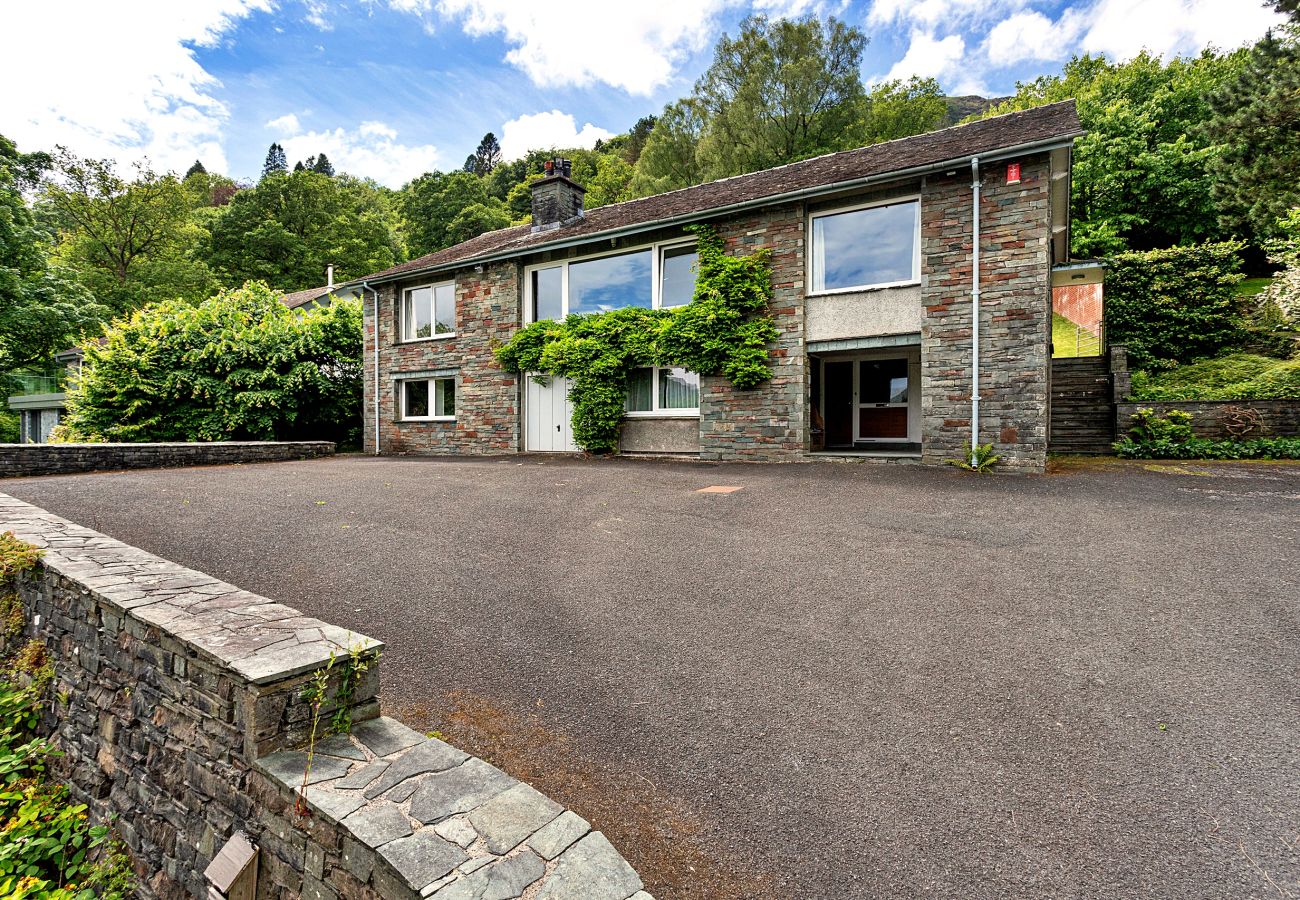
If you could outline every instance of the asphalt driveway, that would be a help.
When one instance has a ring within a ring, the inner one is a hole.
[[[318,461],[0,481],[1,490],[169,558],[386,641],[384,701],[532,778],[605,828],[660,897],[1300,897],[1300,466],[1086,465],[1053,477],[978,477],[947,470],[844,464],[757,466],[519,458],[473,461],[343,457]],[[697,493],[709,485],[742,487],[733,493]]]

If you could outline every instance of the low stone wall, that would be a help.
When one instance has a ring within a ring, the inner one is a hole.
[[[1263,434],[1251,434],[1247,437],[1289,437],[1300,436],[1300,399],[1287,400],[1211,401],[1125,401],[1116,404],[1116,434],[1122,437],[1129,432],[1132,418],[1139,408],[1150,408],[1162,412],[1178,410],[1192,414],[1192,427],[1197,436],[1212,439],[1224,439],[1232,437],[1224,426],[1224,413],[1230,407],[1251,408],[1257,411],[1265,428]]]
[[[284,442],[231,441],[225,442],[124,443],[55,444],[0,444],[0,477],[14,477],[65,474],[112,470],[279,461],[314,458],[335,453],[335,443],[326,441]]]
[[[0,493],[0,529],[45,549],[37,569],[19,576],[17,586],[28,619],[27,634],[48,646],[56,671],[55,697],[42,722],[62,753],[53,763],[77,802],[86,803],[97,821],[112,821],[133,855],[144,898],[208,897],[204,872],[229,838],[242,832],[259,849],[258,899],[339,898],[398,900],[531,897],[649,900],[635,872],[597,831],[576,815],[488,764],[379,715],[379,643],[157,557]],[[319,740],[307,780],[305,816],[294,809],[297,791],[304,781],[313,709],[303,693],[314,674],[330,666],[321,722],[346,703],[354,728]],[[346,662],[350,648],[367,667],[359,673]]]

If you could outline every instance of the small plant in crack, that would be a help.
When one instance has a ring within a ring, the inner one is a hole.
[[[295,812],[303,818],[311,814],[305,797],[314,759],[315,748],[320,730],[323,709],[329,697],[329,685],[335,666],[339,664],[338,688],[334,695],[336,709],[330,719],[328,734],[345,734],[351,732],[353,708],[357,685],[362,674],[378,661],[378,653],[368,653],[365,643],[350,642],[347,654],[341,657],[331,650],[327,663],[312,673],[303,690],[301,697],[311,707],[311,722],[302,783],[295,804]]]

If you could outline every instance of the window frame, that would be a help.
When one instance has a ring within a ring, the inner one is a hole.
[[[690,408],[661,408],[659,394],[659,372],[666,369],[685,368],[681,366],[656,366],[636,367],[640,369],[649,369],[651,373],[651,391],[652,409],[636,411],[624,410],[624,416],[628,418],[652,418],[656,419],[677,418],[685,419],[701,417],[700,407]],[[700,380],[699,388],[702,393],[703,387],[702,378],[699,373],[695,373]]]
[[[408,344],[449,339],[457,337],[458,327],[456,281],[452,279],[408,286],[401,289],[397,311],[399,344]],[[452,291],[453,330],[449,332],[437,333],[436,331],[428,337],[406,337],[407,322],[406,311],[406,299],[410,292],[425,289],[430,289],[430,313],[432,325],[436,328],[436,288],[450,286]]]
[[[698,241],[694,238],[673,238],[617,249],[604,251],[567,259],[529,265],[524,268],[522,322],[526,325],[539,321],[534,317],[533,276],[534,271],[556,268],[561,268],[561,312],[559,321],[570,315],[569,265],[613,256],[628,255],[648,250],[652,252],[651,265],[651,309],[678,309],[687,304],[668,307],[662,307],[662,254],[667,250],[689,247],[695,248],[698,254]]]
[[[395,379],[397,387],[398,422],[454,422],[457,418],[457,414],[447,415],[435,415],[431,412],[436,408],[436,389],[433,384],[438,381],[452,381],[453,396],[458,395],[457,375],[442,375],[440,376]],[[420,382],[428,384],[430,416],[411,416],[407,414],[406,384]],[[455,408],[459,409],[458,402]]]
[[[806,234],[807,260],[806,265],[806,283],[808,288],[804,296],[813,297],[866,292],[896,287],[919,286],[922,282],[921,259],[922,210],[920,193],[904,195],[821,210],[807,215]],[[817,219],[875,208],[902,204],[910,202],[917,203],[916,227],[912,258],[912,269],[913,277],[909,279],[840,288],[813,290],[815,256],[814,241],[815,223]]]

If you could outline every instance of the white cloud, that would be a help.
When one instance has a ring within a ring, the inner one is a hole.
[[[996,3],[985,0],[874,0],[867,18],[868,23],[874,25],[888,25],[896,21],[910,23],[932,29],[941,24],[951,27],[959,20],[985,21],[1003,17],[1024,7],[1028,0],[1002,0]]]
[[[984,46],[989,62],[995,66],[1006,66],[1029,60],[1061,60],[1077,49],[1079,36],[1086,25],[1086,12],[1078,8],[1066,9],[1060,19],[1053,21],[1041,13],[1030,11],[1015,14],[998,23],[988,34]]]
[[[268,121],[265,123],[265,127],[273,131],[287,135],[292,135],[298,133],[301,129],[300,123],[295,113],[290,113]]]
[[[711,43],[713,17],[727,4],[727,0],[659,0],[653,3],[612,3],[607,0],[572,0],[561,5],[517,0],[439,0],[437,8],[442,16],[460,20],[465,33],[477,37],[498,34],[512,47],[505,60],[523,71],[538,86],[560,88],[604,83],[636,95],[648,95],[669,81],[681,60]]]
[[[398,132],[383,122],[367,121],[354,128],[335,128],[330,130],[286,133],[279,141],[283,146],[290,166],[311,156],[325,153],[336,171],[373,179],[389,187],[399,187],[409,180],[437,167],[440,158],[435,145],[404,145],[397,140]]]
[[[885,79],[903,79],[913,76],[939,78],[959,70],[959,65],[965,54],[965,41],[960,35],[950,35],[938,40],[932,32],[914,30],[911,35],[909,48],[903,58],[893,65]]]
[[[1145,0],[1135,3],[1130,0],[1100,0],[1087,14],[1088,28],[1082,39],[1082,49],[1089,52],[1103,52],[1114,58],[1122,60],[1131,58],[1144,49],[1165,57],[1178,53],[1196,53],[1208,44],[1227,49],[1258,39],[1267,29],[1281,22],[1283,18],[1253,0]]]
[[[11,85],[0,93],[0,118],[6,134],[26,150],[47,149],[59,143],[82,155],[133,160],[148,156],[158,168],[184,170],[197,158],[211,171],[226,171],[227,161],[219,139],[228,111],[213,93],[220,83],[198,64],[188,44],[213,47],[241,20],[255,11],[269,11],[272,0],[138,0],[126,15],[118,4],[51,0],[40,3],[8,3],[3,10],[4,32],[23,37],[6,42],[5,71],[29,73],[19,89]]]
[[[502,130],[501,144],[503,157],[507,159],[516,159],[533,149],[592,147],[596,141],[611,138],[613,133],[587,122],[578,130],[574,116],[557,110],[521,116],[505,123]]]

